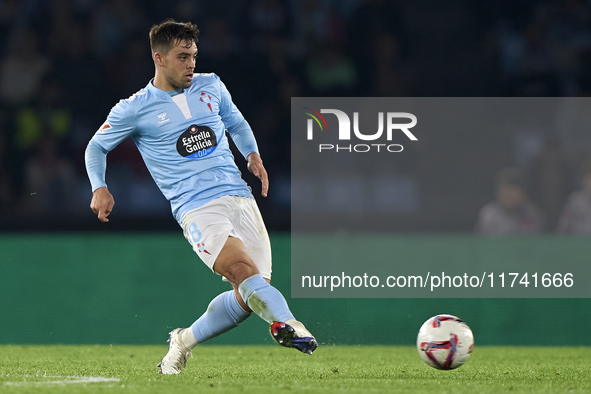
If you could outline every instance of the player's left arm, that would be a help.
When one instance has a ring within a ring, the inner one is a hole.
[[[268,190],[269,186],[268,175],[264,166],[261,158],[259,154],[255,152],[249,154],[247,158],[248,163],[247,166],[250,172],[251,172],[260,179],[262,183],[262,187],[261,194],[263,197],[267,197]]]
[[[261,180],[262,186],[261,195],[266,198],[269,187],[268,175],[261,158],[253,131],[248,123],[232,101],[231,96],[224,84],[219,80],[221,96],[220,105],[220,114],[230,136],[236,145],[238,149],[248,162],[247,167],[250,171]]]

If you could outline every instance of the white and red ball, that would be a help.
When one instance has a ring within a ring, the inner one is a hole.
[[[467,324],[456,316],[443,314],[430,317],[421,327],[417,339],[417,347],[421,358],[429,365],[437,369],[448,370],[454,369],[464,364],[471,355],[474,343],[473,333]]]

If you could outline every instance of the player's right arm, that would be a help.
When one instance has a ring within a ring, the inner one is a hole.
[[[91,210],[96,214],[101,222],[107,222],[109,221],[108,217],[112,210],[115,202],[112,194],[108,191],[107,187],[101,187],[93,192],[93,195],[90,206]]]
[[[109,191],[105,180],[106,168],[106,158],[107,154],[134,131],[134,115],[128,100],[122,100],[112,109],[107,119],[99,129],[90,141],[85,152],[85,163],[87,172],[92,188],[93,195],[90,206],[91,210],[96,214],[101,222],[109,222],[108,217],[112,210],[114,205],[114,199],[112,195]]]

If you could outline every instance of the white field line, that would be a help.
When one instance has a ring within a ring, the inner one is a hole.
[[[15,386],[34,385],[57,384],[77,384],[94,383],[115,382],[119,382],[120,380],[116,378],[107,378],[98,376],[96,377],[88,376],[90,377],[66,376],[65,377],[59,376],[50,376],[53,378],[64,378],[60,380],[44,381],[35,381],[13,382],[4,382],[5,385]]]

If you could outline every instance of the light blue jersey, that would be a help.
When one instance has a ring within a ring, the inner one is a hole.
[[[252,130],[240,112],[233,103],[226,87],[216,74],[195,74],[191,86],[182,93],[174,95],[154,87],[152,81],[146,87],[127,99],[121,101],[113,107],[107,119],[91,140],[86,151],[86,166],[93,190],[105,186],[106,154],[128,137],[132,138],[154,180],[166,198],[170,201],[173,215],[179,223],[187,212],[221,196],[234,195],[252,198],[252,194],[236,165],[225,134],[226,129],[244,157],[258,150]]]

